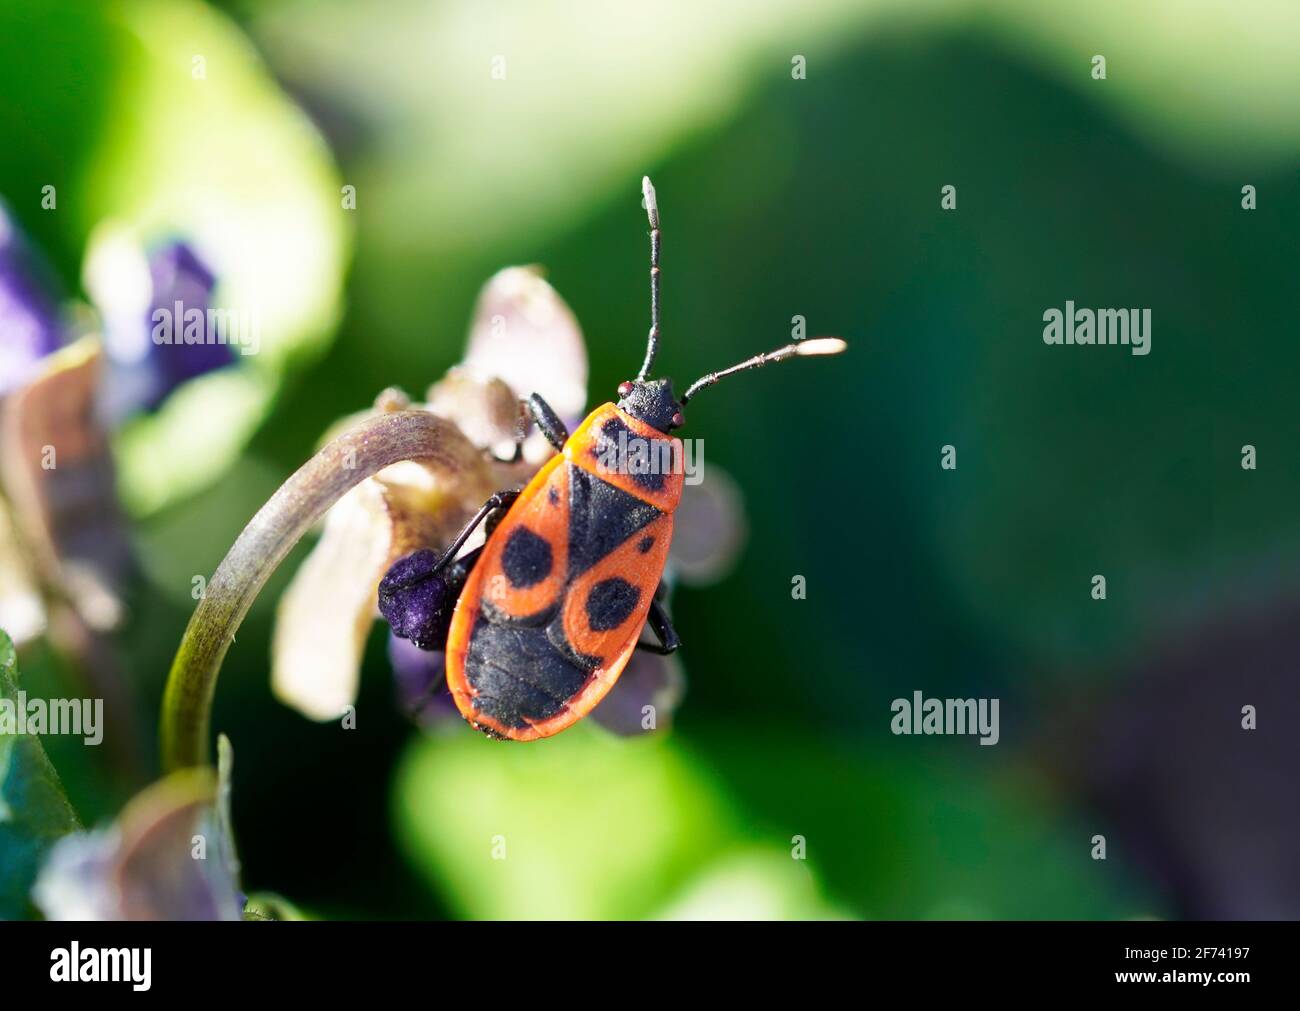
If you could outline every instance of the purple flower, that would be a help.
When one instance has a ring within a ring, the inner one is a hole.
[[[105,382],[101,406],[106,423],[112,428],[138,412],[156,410],[176,388],[190,380],[235,362],[231,341],[241,335],[224,332],[227,315],[212,311],[212,296],[217,284],[215,273],[193,247],[183,240],[170,240],[146,254],[132,233],[110,227],[103,229],[86,256],[85,283],[102,319],[103,341],[110,370]]]
[[[633,653],[618,680],[608,694],[591,713],[591,719],[606,729],[620,736],[633,736],[643,733],[668,728],[673,713],[685,693],[685,677],[676,654],[666,656],[638,649]]]
[[[219,770],[215,777],[209,769],[183,769],[150,786],[130,800],[113,824],[92,832],[77,832],[62,837],[51,850],[33,888],[32,899],[47,919],[61,921],[195,921],[240,919],[244,901],[239,884],[239,864],[230,827],[229,790],[232,757],[228,740],[219,740]]]
[[[59,347],[61,339],[57,305],[38,276],[44,273],[35,257],[4,209],[0,205],[0,396],[19,386],[35,373],[39,361]]]
[[[157,376],[153,399],[145,406],[152,410],[181,383],[232,363],[234,359],[230,345],[220,338],[228,335],[209,332],[208,312],[216,282],[215,275],[188,244],[182,241],[171,241],[149,256],[149,270],[152,287],[151,305],[145,324],[151,336],[151,356]],[[199,342],[192,342],[188,339],[196,324]],[[159,341],[161,335],[170,335],[170,343]]]

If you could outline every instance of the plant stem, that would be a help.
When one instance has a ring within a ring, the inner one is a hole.
[[[325,446],[286,481],[247,524],[212,577],[186,629],[172,665],[164,693],[161,720],[162,762],[166,770],[207,764],[210,710],[220,667],[234,635],[261,588],[299,539],[339,498],[364,479],[397,462],[414,459],[455,474],[481,465],[480,455],[453,424],[425,411],[386,412],[364,419]]]

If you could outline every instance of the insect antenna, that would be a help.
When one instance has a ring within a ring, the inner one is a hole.
[[[683,406],[699,391],[718,382],[722,378],[751,369],[797,357],[806,357],[838,354],[846,350],[847,344],[843,339],[832,337],[810,339],[790,344],[770,352],[758,355],[722,370],[705,375],[690,385],[679,400]]]
[[[647,379],[657,356],[660,333],[660,238],[659,215],[654,187],[647,175],[642,182],[644,201],[651,229],[651,260],[650,269],[651,291],[651,321],[645,357],[637,378],[638,383]]]

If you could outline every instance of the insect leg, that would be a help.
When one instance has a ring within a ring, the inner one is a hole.
[[[478,526],[482,522],[498,510],[508,507],[519,497],[521,491],[516,489],[497,491],[491,496],[457,535],[439,559],[432,572],[437,572],[446,567],[455,559],[457,553]],[[495,518],[489,521],[489,530],[495,526]]]
[[[534,393],[525,402],[528,410],[538,428],[557,451],[562,450],[569,437],[568,429],[547,402],[539,395]]]
[[[647,623],[659,640],[660,646],[638,641],[637,648],[663,655],[670,655],[680,647],[681,641],[662,603],[656,598],[651,604],[647,617]]]

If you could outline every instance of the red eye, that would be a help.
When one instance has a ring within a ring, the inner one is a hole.
[[[617,392],[620,397],[626,397],[634,390],[634,384],[630,381],[626,381],[617,386]]]
[[[683,414],[679,411],[674,414],[671,420],[671,426],[675,428],[684,426],[684,419]]]

